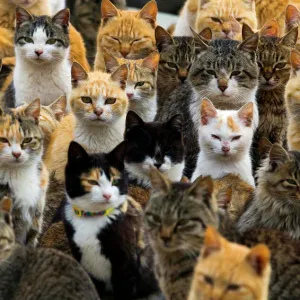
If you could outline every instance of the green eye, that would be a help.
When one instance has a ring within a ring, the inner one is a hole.
[[[278,69],[283,69],[286,65],[286,63],[278,63],[275,67]]]
[[[97,181],[93,180],[88,180],[88,183],[91,185],[99,185],[99,183]]]
[[[149,221],[153,223],[159,223],[160,225],[161,221],[161,218],[159,216],[151,214],[148,214],[146,215]]]
[[[114,178],[112,182],[113,187],[114,186],[117,186],[119,184],[120,180],[119,178],[117,179]]]
[[[34,42],[31,38],[27,37],[25,37],[24,40],[26,43],[34,43]]]
[[[47,40],[47,42],[46,43],[50,45],[51,45],[55,44],[57,40],[52,38],[52,39]]]
[[[30,138],[25,138],[23,141],[23,143],[29,143],[34,139]]]
[[[0,143],[5,143],[9,144],[9,141],[5,138],[1,137],[0,139]]]
[[[92,99],[89,97],[81,97],[82,102],[87,103],[85,104],[89,104],[92,103]]]
[[[114,104],[116,102],[116,98],[107,98],[105,102],[105,104]]]
[[[146,83],[144,82],[137,82],[135,86],[135,87],[139,87],[144,85]]]
[[[293,179],[287,179],[286,182],[290,185],[297,186],[296,180],[295,182]]]
[[[181,220],[176,224],[179,226],[184,226],[188,224],[189,220]]]
[[[167,62],[168,67],[175,69],[177,69],[177,65],[176,64],[171,62]]]
[[[241,74],[241,72],[239,71],[235,71],[231,73],[231,78],[233,76],[237,76]]]

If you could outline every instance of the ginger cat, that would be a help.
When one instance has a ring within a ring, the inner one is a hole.
[[[268,291],[271,272],[270,261],[270,252],[266,245],[261,244],[250,249],[244,246],[229,242],[225,239],[212,227],[208,227],[205,234],[204,244],[201,256],[196,266],[191,288],[188,300],[257,300],[268,300]]]
[[[138,12],[118,10],[109,0],[103,0],[101,6],[102,20],[97,39],[97,52],[94,66],[96,70],[105,71],[104,52],[105,48],[109,49],[114,55],[123,57],[129,59],[133,59],[144,58],[156,49],[155,32],[156,17],[158,11],[156,3],[154,0],[149,2]]]

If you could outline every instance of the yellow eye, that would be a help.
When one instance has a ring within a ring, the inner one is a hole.
[[[23,143],[29,143],[34,139],[30,138],[25,138],[23,141]]]
[[[50,45],[51,45],[55,44],[57,40],[52,38],[52,39],[47,40],[47,42],[46,43]]]
[[[116,102],[116,98],[108,98],[107,100],[106,98],[105,104],[114,104]]]
[[[89,97],[81,97],[82,102],[87,103],[85,104],[89,104],[92,103],[92,99]]]

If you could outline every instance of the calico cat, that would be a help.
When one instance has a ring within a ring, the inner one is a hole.
[[[105,48],[109,49],[114,55],[119,55],[124,58],[137,59],[145,57],[155,50],[155,42],[154,31],[156,23],[157,9],[156,1],[153,0],[149,2],[138,12],[118,10],[109,0],[103,0],[101,3],[101,12],[102,18],[97,40],[97,53],[94,64],[95,70],[99,70],[104,71],[105,69],[103,54]]]
[[[268,291],[271,272],[270,261],[270,250],[263,244],[258,245],[250,249],[244,246],[229,242],[225,239],[212,227],[208,227],[205,234],[205,238],[201,256],[199,259],[195,269],[195,272],[188,300],[230,300],[234,299],[243,300],[268,300]]]
[[[126,143],[125,168],[129,175],[129,179],[137,185],[144,187],[150,187],[150,174],[151,168],[156,168],[172,181],[180,181],[183,175],[184,165],[184,148],[182,136],[182,119],[181,115],[176,115],[166,122],[162,123],[158,122],[144,122],[136,113],[129,111],[127,115],[125,139]]]
[[[138,60],[130,60],[122,58],[116,58],[107,52],[104,54],[104,58],[107,72],[111,73],[124,63],[128,66],[129,72],[126,84],[126,93],[129,100],[129,110],[131,110],[138,114],[145,122],[149,122],[153,121],[157,111],[156,89],[157,79],[157,72],[159,60],[159,55],[157,51],[155,51],[145,58]]]
[[[213,183],[210,177],[199,178],[193,183],[172,183],[162,175],[157,170],[153,169],[151,173],[151,183],[153,188],[151,196],[145,211],[145,226],[149,235],[150,243],[155,253],[155,265],[156,275],[159,281],[161,289],[167,300],[178,300],[187,299],[193,275],[194,268],[204,237],[204,229],[207,224],[218,227],[218,220],[216,217],[217,207],[217,203],[213,193]]]
[[[23,8],[17,8],[16,13],[16,20],[17,24],[15,38],[16,64],[14,71],[13,82],[6,92],[4,99],[5,107],[15,107],[25,103],[29,103],[33,99],[40,98],[42,105],[49,105],[56,99],[63,95],[69,100],[71,89],[71,67],[68,59],[70,43],[68,30],[69,20],[69,10],[65,9],[61,11],[52,18],[47,16],[36,17],[31,15]]]
[[[0,284],[0,298],[3,300],[9,300],[13,299],[18,300],[50,300],[54,299],[65,300],[72,299],[77,300],[86,299],[95,300],[99,299],[96,291],[89,277],[80,265],[70,257],[51,249],[34,249],[21,246],[15,243],[15,237],[11,220],[12,200],[6,197],[1,197],[0,202],[0,275],[1,279]]]
[[[200,112],[201,116],[201,123],[199,127],[199,144],[201,150],[199,154],[195,171],[192,177],[193,180],[200,176],[212,176],[212,178],[221,178],[230,173],[238,175],[251,186],[256,186],[252,174],[250,151],[254,132],[252,127],[253,115],[253,103],[247,103],[237,111],[225,110],[217,110],[211,102],[207,99],[202,99]]]
[[[151,249],[145,242],[142,226],[142,209],[134,200],[127,199],[127,174],[123,171],[119,171],[122,167],[122,154],[124,146],[122,143],[108,154],[95,154],[89,155],[77,142],[72,142],[69,147],[68,158],[68,163],[66,167],[66,192],[67,202],[64,209],[64,215],[65,228],[74,257],[78,260],[91,276],[101,297],[107,292],[111,292],[115,299],[132,299],[145,298],[159,291],[153,270]]]
[[[12,214],[17,242],[25,243],[32,246],[36,246],[42,225],[46,193],[48,185],[48,173],[42,161],[43,147],[43,134],[38,124],[40,112],[40,103],[38,99],[27,106],[22,116],[14,116],[11,114],[4,114],[1,110],[0,117],[0,164],[1,168],[0,173],[0,185],[8,185],[14,200],[14,205]]]

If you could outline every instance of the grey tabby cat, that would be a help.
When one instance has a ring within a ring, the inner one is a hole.
[[[80,300],[84,299],[95,300],[99,299],[96,291],[89,277],[80,265],[70,257],[51,249],[38,249],[26,248],[15,243],[15,238],[11,218],[12,200],[6,197],[0,198],[0,296],[0,300]]]
[[[194,268],[204,237],[204,231],[207,223],[218,228],[217,207],[217,202],[213,195],[213,183],[210,177],[198,178],[193,184],[181,183],[172,183],[166,179],[156,170],[152,170],[151,175],[151,181],[153,189],[151,197],[145,211],[145,218],[146,230],[148,231],[151,245],[155,252],[155,265],[156,275],[159,281],[160,286],[167,300],[179,300],[186,299],[188,294],[193,274]]]

